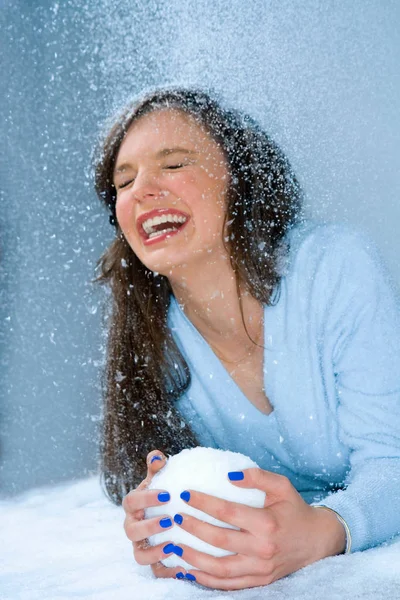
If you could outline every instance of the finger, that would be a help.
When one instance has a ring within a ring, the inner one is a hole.
[[[257,556],[256,547],[258,540],[248,533],[244,531],[239,531],[228,528],[220,527],[207,523],[185,513],[174,515],[174,521],[180,527],[196,537],[214,546],[234,553],[238,553],[250,556]]]
[[[174,524],[172,520],[168,515],[164,515],[142,520],[139,520],[129,517],[125,519],[124,527],[126,535],[130,541],[137,542],[156,534],[172,528]]]
[[[133,491],[138,491],[146,489],[151,481],[153,476],[165,466],[167,460],[165,456],[160,450],[154,450],[147,454],[146,460],[147,468],[147,473],[145,478]]]
[[[140,565],[152,565],[173,554],[176,547],[172,542],[164,542],[161,544],[154,546],[149,546],[147,539],[139,542],[133,542],[134,555],[136,562]]]
[[[195,570],[193,571],[189,570],[186,575],[185,579],[189,579],[196,582],[204,587],[223,590],[238,590],[240,589],[256,587],[268,585],[277,579],[272,575],[247,575],[238,577],[226,578],[220,578],[199,570]]]
[[[174,553],[181,557],[189,564],[205,572],[213,575],[217,577],[226,578],[241,576],[248,574],[259,574],[261,570],[260,564],[260,560],[238,554],[220,557],[216,557],[209,554],[198,551],[184,544],[180,544],[174,547]]]
[[[184,579],[186,574],[186,569],[182,567],[172,567],[174,568],[167,567],[160,562],[150,566],[156,578],[169,578]]]
[[[146,456],[147,472],[146,477],[139,485],[134,491],[142,490],[147,488],[151,481],[154,475],[159,471],[165,466],[167,460],[165,456],[161,451],[157,450],[153,450]]]
[[[238,487],[263,490],[266,494],[264,506],[267,507],[277,502],[294,495],[299,495],[297,491],[288,478],[282,475],[258,468],[251,468],[241,471],[231,472],[227,475],[231,483]]]
[[[251,524],[261,518],[260,512],[264,512],[264,508],[254,508],[243,504],[232,502],[218,498],[214,496],[191,490],[186,490],[181,494],[181,498],[191,506],[198,509],[207,514],[223,522],[248,531]]]
[[[167,461],[166,457],[161,451],[157,450],[153,450],[148,454],[146,459],[147,467],[147,475],[146,479],[150,479],[164,467]]]
[[[167,504],[170,499],[169,493],[164,490],[133,490],[126,495],[123,500],[122,505],[126,513],[134,514],[138,511],[151,506],[157,506],[161,504]]]

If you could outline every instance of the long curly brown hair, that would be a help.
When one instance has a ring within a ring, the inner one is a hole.
[[[108,284],[111,290],[107,361],[104,376],[104,414],[101,450],[102,477],[106,492],[112,501],[117,503],[146,476],[146,454],[155,448],[161,449],[168,455],[198,444],[194,433],[176,409],[175,402],[190,386],[190,371],[167,326],[167,316],[172,290],[167,278],[151,271],[138,259],[123,236],[116,218],[116,190],[113,184],[113,171],[120,146],[131,125],[144,115],[162,109],[174,109],[190,115],[209,132],[225,153],[230,171],[230,178],[224,227],[224,241],[236,277],[238,293],[240,283],[262,304],[273,304],[278,296],[280,278],[279,263],[282,241],[290,228],[302,217],[302,191],[286,157],[277,145],[249,116],[224,108],[216,98],[200,89],[164,88],[152,92],[131,104],[117,117],[107,133],[99,143],[95,156],[95,187],[97,195],[110,211],[110,221],[115,227],[116,237],[99,261],[100,273],[98,281]]]

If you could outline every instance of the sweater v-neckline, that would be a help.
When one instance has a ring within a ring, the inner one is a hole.
[[[216,367],[232,389],[236,396],[240,395],[243,401],[247,404],[250,415],[258,419],[271,420],[275,418],[276,408],[269,399],[266,385],[266,351],[265,347],[266,333],[266,306],[263,307],[263,338],[264,342],[263,365],[263,382],[266,395],[272,407],[271,413],[265,413],[259,410],[247,397],[239,386],[203,336],[186,315],[183,309],[178,302],[174,295],[171,295],[171,304],[175,305],[176,311],[184,321],[194,337],[201,343],[210,358],[210,360]],[[190,349],[185,348],[185,350],[190,356]]]

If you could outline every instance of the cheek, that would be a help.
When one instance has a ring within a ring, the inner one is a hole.
[[[133,204],[126,198],[122,197],[117,198],[116,207],[116,214],[118,222],[120,226],[123,231],[133,230],[132,223],[133,225]]]
[[[203,214],[200,219],[196,219],[196,228],[199,236],[202,241],[201,243],[212,246],[216,244],[221,245],[223,238],[223,232],[224,214],[220,211],[216,211],[215,207],[209,207]]]

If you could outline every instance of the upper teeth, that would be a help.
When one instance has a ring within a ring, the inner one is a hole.
[[[142,226],[146,233],[149,234],[153,233],[154,230],[153,227],[162,223],[170,222],[174,223],[175,222],[183,223],[187,221],[187,217],[170,214],[165,214],[163,215],[154,217],[147,220],[143,222]]]

